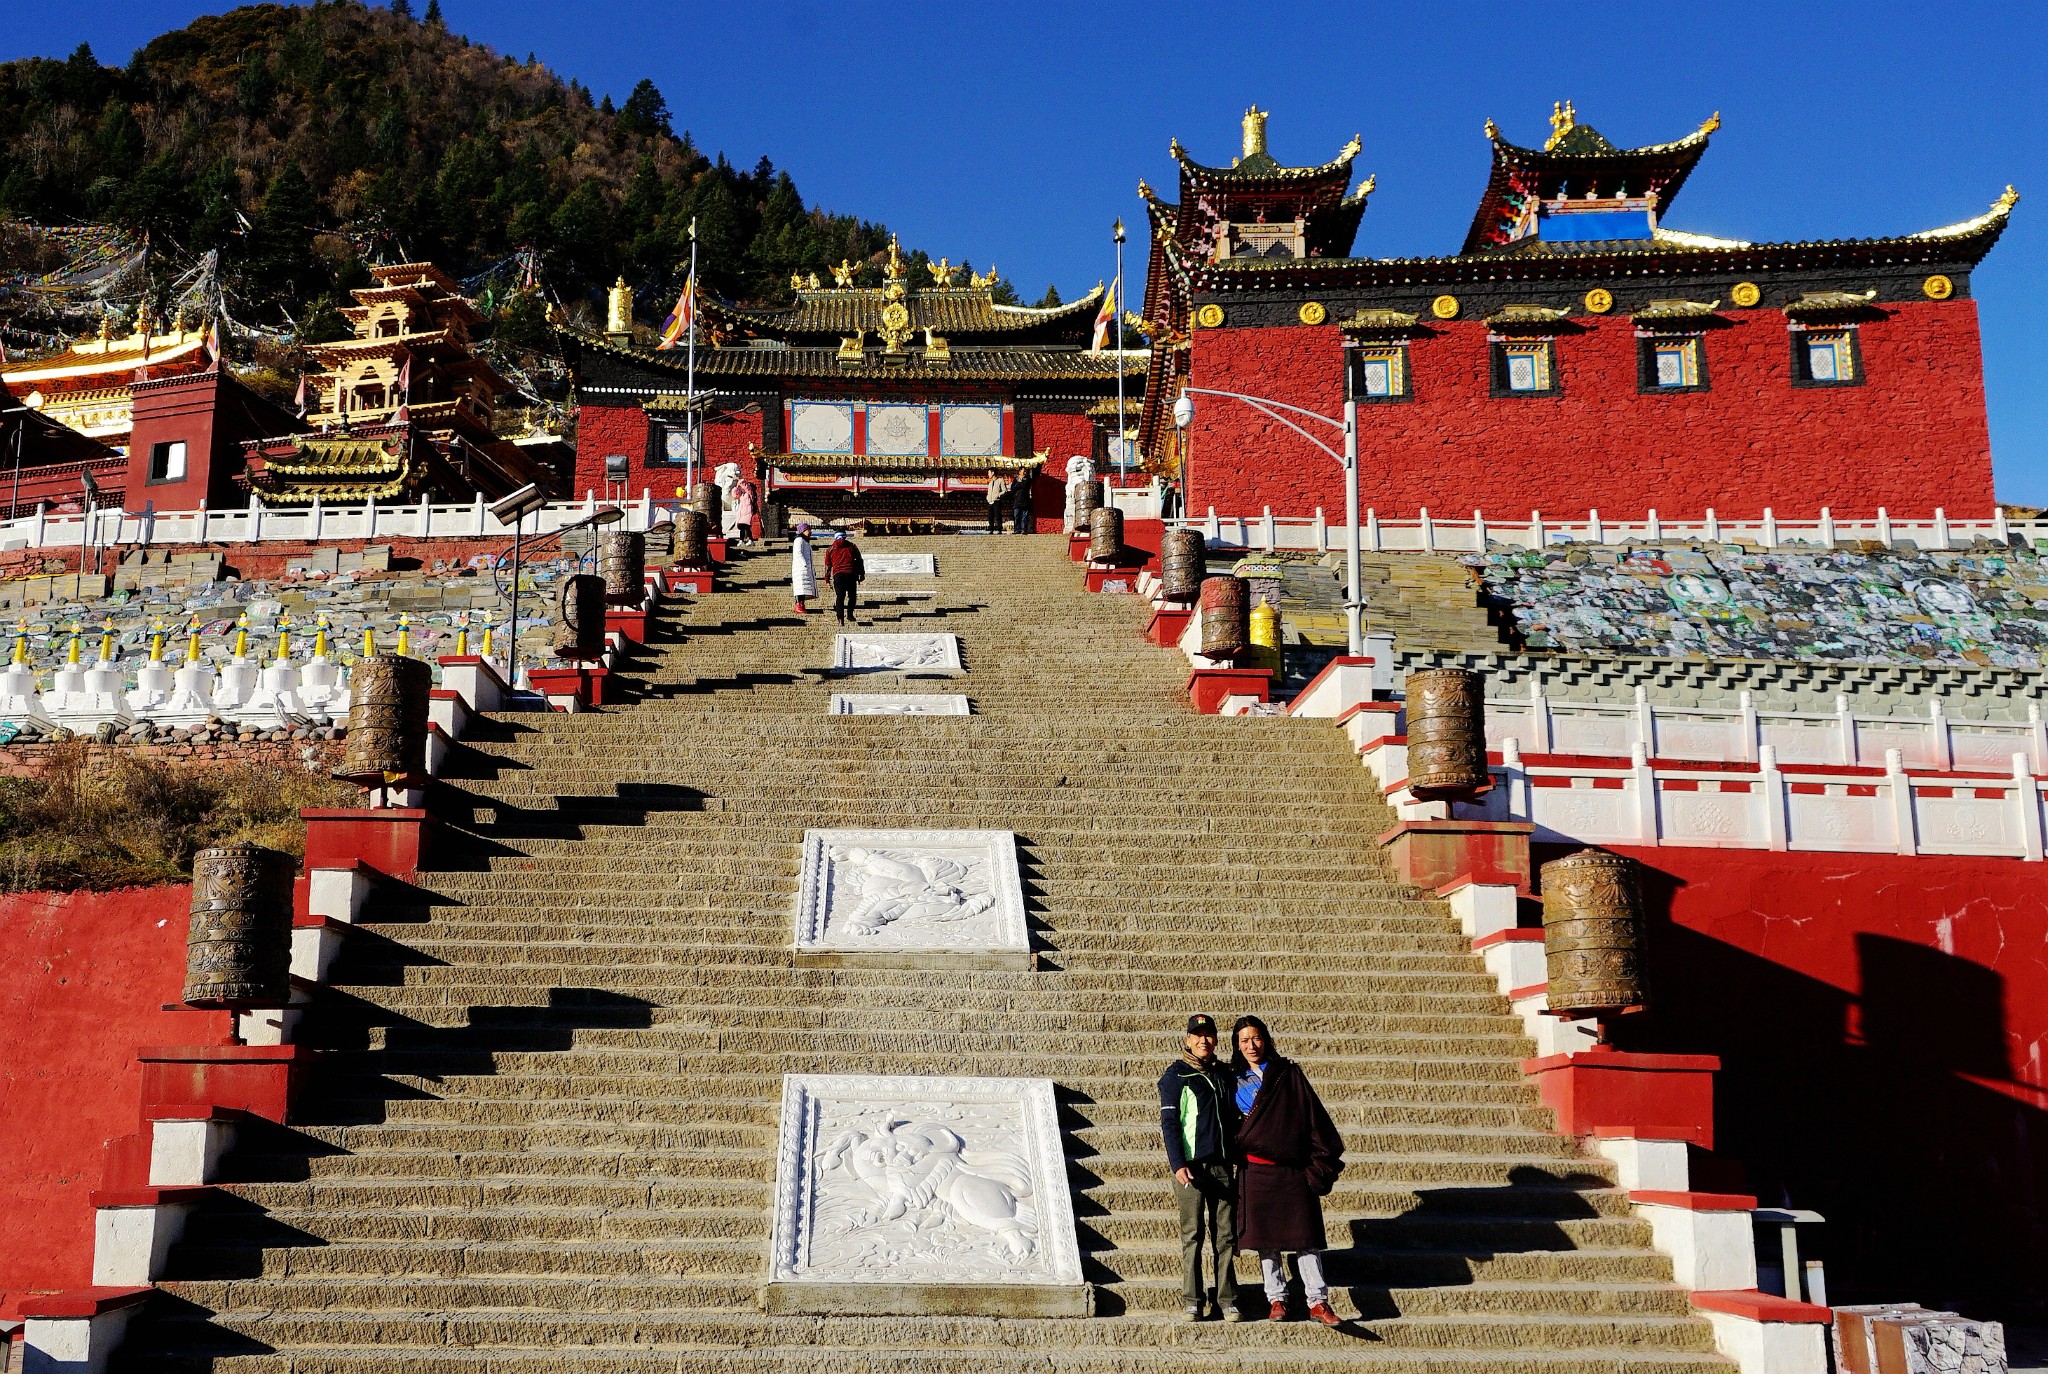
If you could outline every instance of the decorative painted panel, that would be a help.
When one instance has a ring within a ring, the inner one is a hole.
[[[889,456],[920,456],[929,454],[929,409],[923,404],[871,403],[867,407],[867,450],[869,454]]]
[[[941,452],[946,455],[967,456],[1000,456],[1003,452],[1003,407],[999,404],[980,405],[965,404],[941,406]]]
[[[791,451],[803,453],[853,453],[853,403],[846,402],[794,401],[791,406]]]

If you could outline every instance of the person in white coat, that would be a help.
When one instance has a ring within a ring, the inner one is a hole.
[[[798,524],[794,532],[791,549],[791,578],[795,612],[800,615],[807,613],[806,600],[818,593],[808,524]]]

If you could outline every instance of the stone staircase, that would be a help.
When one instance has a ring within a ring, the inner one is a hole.
[[[423,889],[380,898],[301,1036],[327,1049],[293,1129],[248,1136],[226,1165],[233,1182],[193,1218],[162,1292],[130,1330],[125,1369],[243,1374],[541,1374],[545,1371],[1426,1371],[1571,1374],[1728,1369],[1601,1162],[1556,1135],[1517,1066],[1532,1049],[1443,906],[1390,879],[1373,840],[1392,821],[1338,732],[1319,722],[1198,717],[1186,709],[1181,659],[1140,645],[1135,598],[1085,595],[1061,539],[956,539],[896,544],[940,557],[938,581],[870,579],[872,629],[958,632],[969,673],[944,682],[866,678],[845,689],[968,692],[973,717],[828,717],[831,617],[794,618],[774,555],[739,563],[730,590],[666,615],[671,640],[629,668],[639,700],[601,714],[502,719],[460,752],[435,803],[461,833]],[[771,1316],[761,1312],[781,1075],[805,1070],[1044,1077],[1057,1084],[1086,1276],[1100,1286],[1095,1319]],[[1180,1321],[1177,1231],[1152,1090],[1191,1011],[1262,1014],[1319,1088],[1348,1142],[1348,1167],[1326,1203],[1336,1304],[1355,1324]],[[787,946],[805,828],[896,825],[1014,829],[1041,962],[1034,972],[795,967]]]

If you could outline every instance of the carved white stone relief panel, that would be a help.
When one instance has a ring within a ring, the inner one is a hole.
[[[834,669],[843,673],[900,672],[950,675],[964,672],[957,635],[943,633],[922,634],[840,634],[835,637]]]
[[[916,830],[840,829],[805,831],[794,939],[799,951],[829,951],[945,953],[1029,952],[1029,939],[1014,834],[1006,830]]]
[[[933,577],[937,575],[935,554],[865,554],[863,561],[866,572],[872,577]]]
[[[828,714],[857,715],[942,715],[963,716],[971,714],[968,696],[957,694],[918,693],[888,694],[833,693],[830,699]]]
[[[1082,1285],[1080,1262],[1052,1084],[1038,1079],[789,1075],[784,1077],[770,1272],[771,1282],[912,1285]]]

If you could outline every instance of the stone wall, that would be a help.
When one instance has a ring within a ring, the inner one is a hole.
[[[1808,518],[1826,505],[1838,516],[1930,516],[1938,505],[1953,517],[1986,518],[1994,512],[1992,477],[1975,302],[1892,302],[1859,329],[1864,384],[1844,387],[1794,387],[1786,319],[1775,310],[1724,311],[1725,325],[1705,335],[1708,391],[1641,395],[1634,324],[1626,317],[1586,318],[1556,342],[1559,395],[1493,398],[1486,324],[1472,319],[1433,325],[1409,347],[1413,399],[1360,405],[1361,500],[1385,517],[1411,518],[1420,507],[1446,517],[1525,521],[1532,510],[1640,519],[1649,508],[1668,518],[1759,516],[1767,505],[1783,517]],[[1236,401],[1198,396],[1187,508],[1256,516],[1267,505],[1279,516],[1310,517],[1316,507],[1339,519],[1344,505],[1341,468],[1285,427]],[[1342,335],[1334,326],[1225,327],[1196,333],[1190,385],[1266,396],[1334,417],[1343,407]]]
[[[87,770],[103,769],[121,755],[161,758],[176,766],[205,767],[223,763],[270,764],[288,768],[308,768],[326,775],[339,765],[344,747],[341,739],[313,737],[311,731],[258,731],[231,727],[205,728],[162,733],[147,740],[126,737],[109,744],[93,744],[87,756]],[[0,745],[0,777],[38,777],[60,745],[52,741],[16,742]]]

